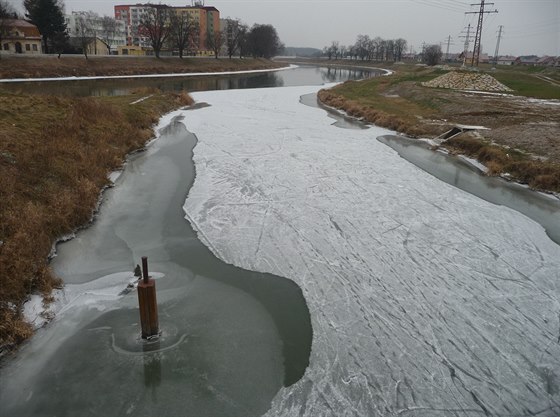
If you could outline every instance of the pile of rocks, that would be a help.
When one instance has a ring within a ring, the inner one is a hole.
[[[422,83],[423,86],[434,88],[442,88],[462,90],[501,92],[514,91],[498,81],[493,77],[489,75],[474,72],[462,71],[452,71],[430,81]]]

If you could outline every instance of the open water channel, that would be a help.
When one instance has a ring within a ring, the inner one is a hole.
[[[131,156],[115,187],[106,191],[100,210],[92,226],[78,233],[75,238],[58,246],[58,255],[51,264],[67,285],[56,320],[40,331],[2,370],[0,396],[2,414],[13,416],[185,415],[194,416],[255,416],[264,414],[280,388],[295,383],[304,373],[309,361],[313,331],[308,308],[299,287],[289,279],[245,270],[221,262],[198,239],[190,224],[184,218],[183,205],[196,173],[191,158],[197,138],[188,132],[178,118],[170,116],[161,125],[160,137],[143,152]],[[377,75],[371,72],[312,68],[299,68],[280,72],[240,76],[101,81],[4,85],[0,88],[80,95],[122,94],[138,87],[152,86],[165,90],[196,90],[313,85]],[[125,289],[141,256],[149,256],[150,269],[157,280],[161,335],[158,341],[146,342],[140,339],[136,292]],[[507,193],[510,207],[526,213],[528,206],[544,212],[542,223],[552,237],[558,236],[559,201],[499,181],[491,184],[497,194]],[[467,165],[446,159],[422,166],[420,161],[412,161],[437,176],[440,171],[454,173],[443,180],[463,189],[457,178],[468,176],[472,194],[487,187],[487,178],[473,172]],[[340,127],[361,127],[348,120],[337,116]],[[406,159],[414,159],[415,152],[406,153],[401,142],[399,151]],[[302,99],[306,104],[314,105],[312,96]]]

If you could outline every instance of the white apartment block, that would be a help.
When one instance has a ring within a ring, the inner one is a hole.
[[[92,38],[97,38],[108,44],[110,51],[116,51],[117,47],[126,45],[127,41],[126,32],[126,27],[125,22],[115,19],[115,30],[108,34],[107,34],[103,24],[103,17],[93,12],[86,12],[81,11],[77,12],[73,12],[69,15],[65,15],[65,19],[67,27],[68,36],[72,37],[76,37],[81,35],[79,28],[79,22],[83,19],[89,29],[89,33]]]

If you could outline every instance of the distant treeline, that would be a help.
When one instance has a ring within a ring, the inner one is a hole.
[[[334,41],[328,46],[323,49],[323,55],[330,59],[347,58],[366,60],[387,61],[401,61],[407,47],[407,41],[401,38],[393,40],[386,40],[379,37],[371,38],[367,35],[360,34],[353,45],[348,46],[340,45],[339,41]]]

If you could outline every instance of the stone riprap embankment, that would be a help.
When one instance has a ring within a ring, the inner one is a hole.
[[[487,74],[462,71],[452,71],[427,82],[423,82],[422,85],[426,87],[437,88],[441,88],[461,90],[487,91],[496,92],[503,92],[514,91],[502,83],[501,83],[493,77]]]

